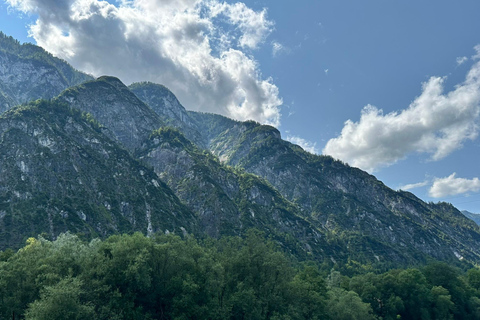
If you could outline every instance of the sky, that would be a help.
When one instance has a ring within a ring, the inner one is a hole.
[[[107,74],[119,77],[126,84],[138,81],[152,81],[168,86],[187,109],[218,113],[240,120],[251,119],[278,127],[283,138],[300,145],[312,153],[327,154],[373,174],[391,188],[410,191],[425,201],[447,201],[460,209],[480,213],[480,139],[479,135],[480,97],[480,0],[426,0],[422,1],[404,0],[257,1],[183,0],[124,0],[120,1],[76,0],[0,0],[0,30],[22,42],[31,42],[66,60],[78,69],[96,76]]]

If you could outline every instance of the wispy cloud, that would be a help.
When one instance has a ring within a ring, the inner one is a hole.
[[[461,57],[457,57],[456,59],[456,62],[458,66],[461,65],[467,61],[468,61],[468,58],[465,56]]]
[[[480,62],[476,62],[469,71],[464,82],[456,86],[454,90],[447,93],[443,92],[444,77],[431,77],[423,86],[423,92],[403,111],[384,114],[382,110],[370,105],[364,107],[359,122],[346,121],[340,135],[328,141],[324,149],[323,153],[345,161],[352,165],[371,172],[380,168],[391,165],[414,152],[431,154],[430,160],[436,161],[441,159],[460,148],[466,140],[474,140],[478,134],[478,121],[480,110]]]
[[[272,56],[275,57],[283,53],[289,53],[290,51],[291,50],[280,43],[276,41],[274,41],[270,44],[272,44]]]
[[[480,44],[476,45],[474,48],[476,53],[472,56],[473,61],[474,60],[476,60],[480,59]]]
[[[399,189],[406,191],[413,189],[414,189],[418,188],[423,187],[429,184],[429,182],[430,181],[426,180],[425,181],[417,183],[402,185],[404,186],[399,187]]]
[[[117,76],[127,83],[146,80],[166,84],[179,98],[188,109],[216,112],[241,120],[251,119],[278,126],[280,122],[280,106],[282,102],[278,89],[271,79],[262,76],[259,66],[252,56],[254,50],[263,44],[274,27],[274,22],[268,19],[266,10],[255,11],[240,2],[228,3],[217,0],[181,0],[177,1],[137,0],[120,0],[114,5],[105,1],[93,0],[6,0],[11,7],[25,13],[39,15],[37,20],[28,30],[38,44],[54,54],[68,61],[77,68],[98,76],[104,74]]]
[[[450,176],[443,178],[435,178],[432,186],[429,190],[429,195],[435,198],[439,198],[472,192],[476,192],[480,191],[480,180],[476,177],[472,179],[460,178],[456,178],[456,173],[452,173]]]
[[[309,152],[313,154],[318,154],[319,152],[316,146],[316,142],[312,142],[297,136],[289,135],[287,135],[286,140],[303,148],[304,150]]]

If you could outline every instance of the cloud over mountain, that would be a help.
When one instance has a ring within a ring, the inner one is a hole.
[[[430,182],[426,180],[426,181],[415,183],[403,185],[404,186],[399,187],[400,190],[408,191],[409,190],[418,188],[426,186],[426,185]]]
[[[480,62],[476,62],[469,71],[464,82],[458,85],[451,91],[447,93],[443,92],[444,77],[432,77],[423,84],[423,92],[403,111],[384,114],[382,110],[370,105],[363,108],[359,122],[346,121],[341,133],[338,137],[329,140],[322,152],[345,161],[352,165],[371,172],[379,168],[391,165],[414,152],[430,154],[431,160],[435,161],[443,158],[461,147],[466,140],[472,140],[477,137],[478,120],[480,112]],[[477,45],[477,56],[480,49]]]
[[[312,142],[302,138],[298,136],[290,135],[291,134],[287,135],[286,140],[303,148],[304,150],[309,152],[313,154],[317,154],[319,153],[316,145],[316,142]]]
[[[90,0],[67,0],[63,1],[43,0],[6,0],[10,6],[23,12],[38,15],[36,23],[30,26],[30,34],[40,46],[71,63],[75,67],[97,76],[105,74],[117,76],[127,83],[149,80],[167,85],[179,98],[188,109],[219,113],[241,120],[252,119],[264,123],[279,125],[281,100],[278,89],[270,78],[265,79],[252,55],[252,51],[260,46],[273,29],[273,22],[268,20],[266,10],[254,11],[242,3],[225,3],[214,0],[123,0],[114,5],[106,1]]]

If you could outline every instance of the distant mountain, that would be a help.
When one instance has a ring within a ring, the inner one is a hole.
[[[472,220],[477,224],[480,225],[480,214],[476,213],[468,212],[470,211],[463,210],[462,213],[463,214],[468,218]]]
[[[40,47],[27,43],[21,44],[16,40],[0,32],[0,112],[6,111],[16,105],[42,98],[46,99],[53,98],[65,89],[72,86],[94,78],[73,68],[66,62],[60,59],[54,57]]]
[[[83,234],[86,238],[138,231],[145,233],[166,232],[203,236],[243,235],[250,227],[261,230],[300,260],[310,258],[326,264],[357,268],[388,268],[421,264],[433,259],[457,263],[466,262],[480,263],[480,227],[448,203],[425,203],[410,193],[393,191],[368,173],[329,157],[310,154],[298,146],[283,140],[277,128],[250,121],[240,122],[218,115],[187,111],[165,86],[146,82],[126,86],[118,79],[107,75],[94,80],[32,45],[22,45],[3,35],[0,44],[0,102],[8,111],[0,117],[0,248],[19,247],[26,238],[41,233],[52,238],[67,230]],[[14,104],[41,97],[55,97],[53,99],[11,108]]]

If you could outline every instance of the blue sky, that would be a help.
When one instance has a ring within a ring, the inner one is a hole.
[[[287,1],[207,1],[203,0],[102,2],[95,0],[73,1],[10,0],[0,4],[0,30],[22,41],[37,43],[80,69],[95,75],[110,74],[120,77],[127,84],[133,81],[148,80],[163,83],[175,93],[187,109],[217,112],[242,120],[248,118],[277,125],[283,136],[318,153],[328,153],[371,172],[390,187],[407,189],[426,201],[449,201],[459,208],[480,213],[480,186],[478,165],[480,141],[477,135],[480,89],[477,73],[480,38],[480,1]]]

